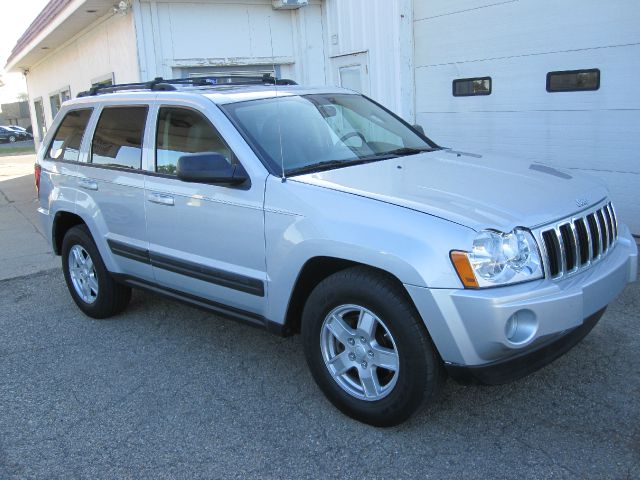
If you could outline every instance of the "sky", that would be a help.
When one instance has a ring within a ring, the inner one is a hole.
[[[50,0],[0,0],[0,75],[5,86],[0,88],[0,103],[7,103],[16,101],[18,95],[27,91],[26,84],[21,73],[8,73],[4,71],[7,59],[18,39],[48,2]]]

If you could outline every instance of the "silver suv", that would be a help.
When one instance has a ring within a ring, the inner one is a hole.
[[[448,375],[462,382],[496,384],[514,380],[538,369],[568,351],[592,329],[608,305],[637,275],[637,247],[627,228],[619,222],[602,182],[540,164],[476,155],[439,147],[421,131],[366,97],[344,89],[303,87],[269,78],[228,83],[229,79],[157,80],[147,83],[94,89],[64,105],[38,152],[36,171],[40,213],[55,252],[61,256],[66,283],[77,306],[90,317],[105,318],[121,312],[130,300],[131,287],[143,288],[282,335],[301,333],[308,365],[317,384],[335,406],[357,420],[380,426],[396,425],[410,416],[423,402],[434,400]]]

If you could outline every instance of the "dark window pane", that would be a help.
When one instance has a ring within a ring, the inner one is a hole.
[[[52,115],[52,117],[55,117],[61,106],[61,103],[59,94],[55,94],[55,95],[50,96],[50,103]]]
[[[550,72],[547,75],[547,91],[552,92],[587,91],[592,90],[598,90],[600,85],[600,71],[597,69],[591,69],[587,70],[566,71]]]
[[[110,107],[103,110],[97,125],[92,144],[92,152],[91,159],[92,163],[110,166],[137,169],[141,169],[142,143],[147,111],[147,107]]]
[[[223,154],[231,163],[232,159],[232,153],[216,130],[203,115],[195,111],[187,109],[166,107],[160,109],[157,129],[156,172],[168,174],[175,174],[178,160],[181,156],[192,153],[200,153],[209,152]]]
[[[491,94],[492,85],[491,84],[491,77],[483,77],[479,78],[459,79],[453,81],[453,96],[464,96],[487,95]]]
[[[78,161],[83,136],[93,109],[82,109],[80,110],[74,110],[67,113],[58,129],[47,153],[47,158],[61,160],[74,161]]]

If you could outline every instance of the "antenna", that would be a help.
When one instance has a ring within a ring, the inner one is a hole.
[[[271,23],[271,16],[268,16],[269,22],[270,42],[272,61],[272,66],[274,73],[275,80],[274,83],[274,87],[276,94],[276,103],[277,121],[279,141],[280,151],[281,175],[281,179],[283,183],[286,181],[284,166],[284,156],[282,138],[281,121],[280,104],[280,100],[278,90],[278,78],[276,70],[275,62],[275,58],[273,44],[273,39]]]

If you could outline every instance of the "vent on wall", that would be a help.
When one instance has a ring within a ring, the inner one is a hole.
[[[272,4],[273,8],[277,10],[288,9],[297,9],[308,5],[308,0],[272,0]]]

